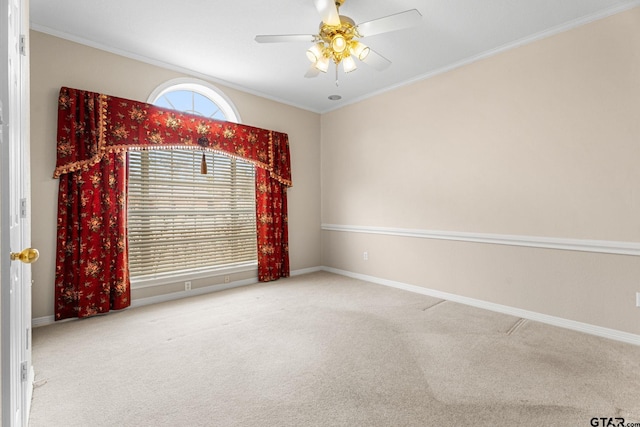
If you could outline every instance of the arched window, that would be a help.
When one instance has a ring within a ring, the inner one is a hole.
[[[232,102],[220,91],[212,85],[206,82],[193,79],[183,78],[179,78],[166,82],[155,89],[149,97],[147,102],[162,107],[200,115],[210,118],[237,123],[241,122],[238,112]]]
[[[181,149],[169,150],[133,151],[129,153],[128,211],[129,265],[133,288],[185,281],[215,275],[225,275],[233,272],[255,269],[257,261],[255,203],[255,173],[253,164],[216,153]],[[221,92],[204,82],[182,79],[168,82],[156,89],[148,101],[155,105],[215,119],[239,122],[239,116],[231,103]],[[191,285],[185,282],[185,289]]]

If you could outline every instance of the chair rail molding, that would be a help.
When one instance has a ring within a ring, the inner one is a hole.
[[[418,238],[461,241],[467,242],[553,249],[601,253],[610,254],[640,256],[640,242],[609,241],[535,236],[519,235],[511,235],[450,231],[415,229],[368,226],[328,224],[323,223],[320,228],[325,231],[347,232]]]

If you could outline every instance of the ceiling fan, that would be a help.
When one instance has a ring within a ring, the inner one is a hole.
[[[389,60],[359,41],[362,38],[383,33],[404,29],[418,24],[422,16],[417,9],[413,9],[362,23],[356,25],[351,18],[339,14],[339,8],[346,0],[313,0],[322,20],[319,27],[319,33],[314,35],[299,34],[285,35],[256,35],[255,40],[260,43],[303,42],[313,43],[306,53],[311,65],[305,76],[309,78],[318,76],[320,72],[326,73],[332,60],[336,65],[336,85],[337,83],[338,64],[342,63],[345,74],[354,71],[357,67],[354,57],[378,70],[383,70],[391,64]]]

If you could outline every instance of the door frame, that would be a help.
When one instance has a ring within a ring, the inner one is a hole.
[[[29,407],[33,388],[33,371],[31,367],[31,272],[29,266],[14,266],[10,258],[10,251],[20,251],[30,244],[30,214],[29,210],[30,192],[29,173],[29,76],[28,39],[29,24],[28,15],[28,0],[0,0],[0,57],[9,58],[11,54],[16,61],[7,61],[7,66],[0,67],[0,101],[3,110],[0,115],[0,309],[1,409],[2,427],[26,426],[28,422]],[[25,214],[20,203],[18,242],[12,242],[11,227],[11,214],[15,207],[11,197],[25,200]],[[17,196],[12,190],[15,178],[11,176],[14,163],[25,167],[18,171],[25,178],[20,180]],[[10,126],[18,130],[17,145],[20,154],[14,157],[10,148],[12,133]],[[20,269],[18,274],[20,291],[12,295],[12,267]],[[17,79],[17,91],[12,96],[11,79]],[[18,415],[12,410],[16,405],[20,409]],[[18,34],[10,33],[10,28],[14,28]]]

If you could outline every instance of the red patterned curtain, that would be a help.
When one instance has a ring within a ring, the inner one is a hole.
[[[256,169],[256,209],[258,241],[263,243],[258,246],[258,280],[265,282],[289,276],[288,237],[287,200],[286,187],[278,181],[269,179],[268,172],[263,169]]]
[[[63,87],[59,94],[58,118],[57,161],[54,178],[60,177],[56,271],[56,320],[72,317],[85,317],[130,305],[130,287],[128,273],[126,227],[126,175],[125,154],[127,150],[186,148],[217,152],[249,161],[256,166],[256,199],[258,266],[259,281],[268,281],[289,276],[286,188],[291,185],[291,175],[288,138],[286,134],[243,125],[213,120],[161,108],[149,104]]]
[[[130,306],[130,290],[127,263],[126,210],[126,176],[125,153],[110,153],[98,163],[85,170],[60,176],[58,212],[58,229],[55,292],[56,296],[56,320],[74,317],[86,317]]]

